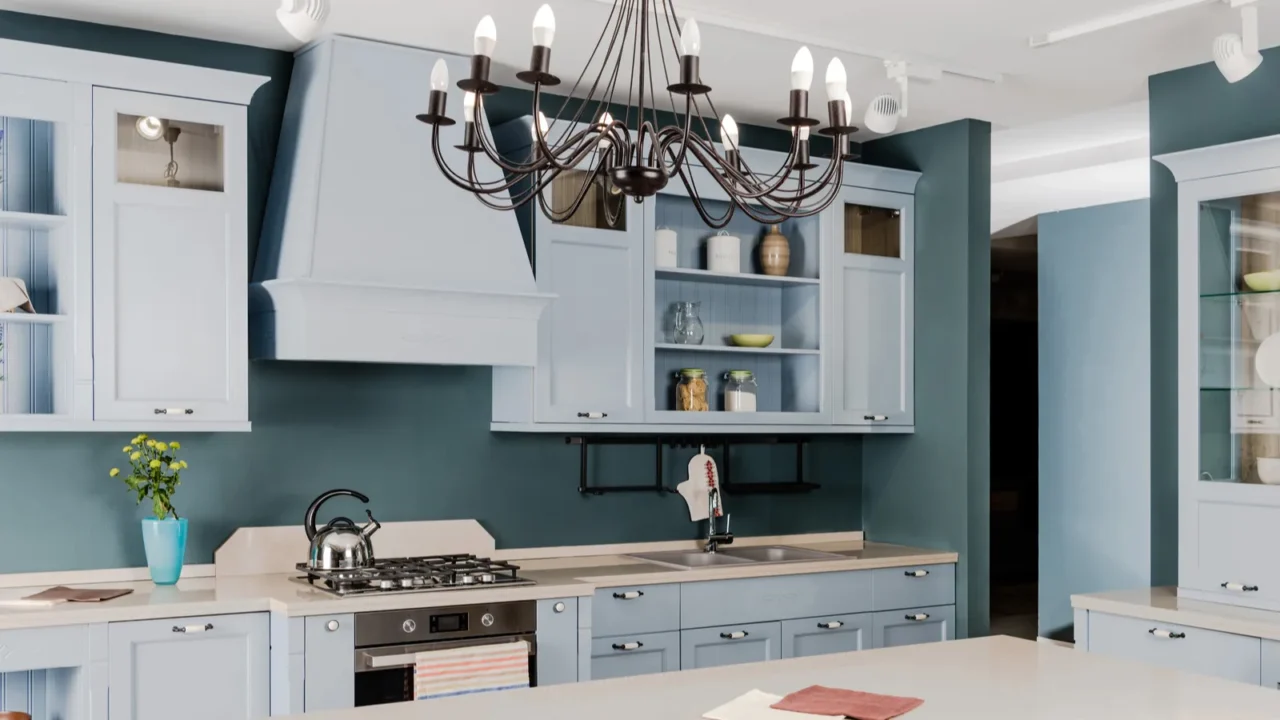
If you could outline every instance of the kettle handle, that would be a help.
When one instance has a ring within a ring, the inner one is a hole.
[[[304,520],[304,525],[308,540],[313,540],[317,533],[315,519],[320,506],[329,499],[339,496],[349,496],[354,497],[367,504],[370,499],[363,494],[353,490],[345,489],[335,489],[324,493],[314,500],[306,512]]]

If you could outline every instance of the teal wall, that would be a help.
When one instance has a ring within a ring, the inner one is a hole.
[[[250,373],[252,434],[195,435],[181,438],[192,468],[176,500],[179,511],[192,520],[187,562],[210,562],[214,550],[236,526],[299,523],[309,499],[329,488],[348,485],[368,493],[381,520],[478,518],[504,547],[692,538],[698,534],[678,496],[633,494],[586,498],[577,494],[578,454],[560,438],[501,435],[489,433],[490,370],[486,368],[427,367],[293,363],[252,363]],[[144,565],[135,509],[119,480],[108,479],[105,471],[119,461],[125,434],[0,434],[0,545],[23,549],[0,558],[0,573]],[[287,53],[0,11],[0,37],[269,75],[273,80],[258,91],[250,108],[250,221],[253,252],[266,199],[292,61]],[[850,438],[815,441],[809,452],[810,478],[824,488],[807,496],[727,498],[736,533],[745,535],[859,529],[861,525],[861,441]],[[607,484],[652,483],[652,448],[605,448],[593,462],[592,476]],[[737,480],[793,479],[794,454],[784,449],[745,448],[735,453],[734,476]],[[688,452],[668,458],[668,484],[682,479]]]
[[[1152,492],[1151,496],[1152,584],[1169,585],[1177,583],[1177,380],[1177,185],[1168,169],[1153,160],[1151,164],[1151,438]],[[1263,51],[1265,60],[1257,71],[1237,84],[1226,83],[1212,62],[1150,77],[1148,85],[1150,106],[1150,153],[1157,155],[1278,134],[1280,130],[1280,47]]]
[[[989,616],[990,473],[989,468],[990,266],[990,124],[966,120],[864,143],[864,158],[871,163],[922,171],[916,197],[915,304],[916,308],[915,435],[868,439],[863,448],[863,530],[874,540],[952,549],[960,553],[957,582],[958,637],[987,635]]]
[[[1039,467],[1039,635],[1072,640],[1071,594],[1149,586],[1151,578],[1150,437],[1150,301],[1150,202],[1143,200],[1040,215],[1038,227]]]

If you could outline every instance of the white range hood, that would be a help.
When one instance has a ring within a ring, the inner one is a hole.
[[[426,106],[431,68],[438,58],[445,58],[454,81],[469,72],[468,59],[413,48],[340,37],[309,46],[296,57],[264,228],[251,289],[251,353],[259,359],[527,366],[535,365],[538,317],[553,296],[538,293],[515,213],[493,211],[447,180],[431,155],[431,127],[414,119]],[[462,123],[443,130],[442,150],[459,167]],[[450,92],[450,114],[461,118],[461,91]],[[500,179],[499,169],[488,164],[490,179]]]

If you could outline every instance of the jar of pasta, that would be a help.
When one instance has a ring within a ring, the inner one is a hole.
[[[707,384],[705,371],[701,369],[690,368],[680,370],[676,390],[676,410],[681,411],[709,411],[709,406],[707,398]]]

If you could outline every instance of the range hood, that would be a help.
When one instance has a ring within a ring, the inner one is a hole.
[[[431,155],[431,128],[413,118],[425,108],[432,65],[443,56],[454,79],[466,76],[470,65],[465,58],[418,49],[337,36],[305,48],[296,57],[264,227],[251,288],[251,355],[263,359],[400,363],[534,366],[539,315],[553,296],[538,293],[516,214],[491,210],[447,180]],[[443,129],[442,149],[459,159],[463,123]],[[452,92],[450,113],[461,116],[461,92]],[[500,179],[500,170],[490,165],[491,179]]]

